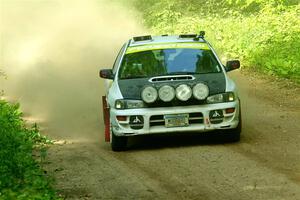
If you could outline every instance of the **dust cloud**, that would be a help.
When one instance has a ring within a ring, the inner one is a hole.
[[[36,119],[42,119],[41,126],[46,129],[43,132],[57,139],[98,139],[102,131],[102,116],[101,97],[104,93],[103,81],[98,76],[99,69],[111,67],[120,48],[125,41],[134,35],[145,33],[145,31],[135,19],[135,15],[119,2],[102,0],[97,1],[45,0],[0,0],[0,27],[1,39],[0,66],[7,74],[7,80],[0,80],[0,89],[4,89],[5,95],[9,98],[20,102],[23,111]]]

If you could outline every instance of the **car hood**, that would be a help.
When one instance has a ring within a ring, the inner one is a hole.
[[[224,93],[226,89],[226,79],[224,74],[222,73],[212,73],[210,74],[196,74],[191,76],[195,78],[192,80],[182,80],[164,81],[160,81],[150,82],[148,78],[125,79],[118,80],[118,84],[120,89],[120,91],[124,99],[136,99],[141,100],[141,93],[144,87],[149,86],[149,85],[154,87],[158,89],[159,88],[164,85],[169,85],[175,88],[176,87],[181,84],[186,84],[192,87],[196,84],[199,83],[203,83],[207,85],[209,89],[209,95],[217,94],[220,93]],[[173,76],[171,77],[175,77],[177,76]]]

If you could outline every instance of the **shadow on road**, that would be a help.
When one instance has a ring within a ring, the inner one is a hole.
[[[227,143],[233,143],[225,132],[216,131],[215,132],[203,133],[176,133],[161,135],[154,135],[140,136],[130,137],[128,141],[128,151],[143,150],[150,150],[166,148],[173,148],[193,146],[206,145],[219,145]]]

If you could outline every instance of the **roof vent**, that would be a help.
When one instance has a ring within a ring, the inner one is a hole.
[[[144,41],[148,40],[152,40],[152,39],[151,35],[146,35],[144,36],[139,36],[133,37],[134,42]]]
[[[177,75],[175,76],[164,76],[154,77],[149,80],[151,82],[162,82],[177,81],[193,80],[196,78],[194,76],[190,75]]]

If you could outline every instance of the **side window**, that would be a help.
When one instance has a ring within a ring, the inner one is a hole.
[[[111,70],[113,70],[113,74],[117,73],[116,72],[121,59],[124,51],[127,45],[126,43],[125,43],[119,52],[115,61],[113,65],[113,69]]]

